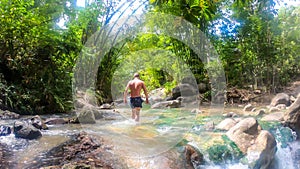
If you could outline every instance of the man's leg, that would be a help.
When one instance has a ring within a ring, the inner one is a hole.
[[[134,107],[132,110],[132,119],[135,119],[136,115],[135,111],[136,112],[135,108]]]
[[[139,115],[140,117],[140,109],[141,108],[137,107],[135,109],[135,121],[138,122],[139,122],[139,117],[140,119]]]

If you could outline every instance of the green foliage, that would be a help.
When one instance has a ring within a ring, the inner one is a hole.
[[[73,16],[76,15],[82,19],[87,12],[82,11],[81,14],[73,5],[67,6],[65,0],[38,1],[28,0],[23,0],[13,1],[5,0],[0,3],[0,9],[2,16],[0,20],[2,30],[0,34],[1,43],[0,44],[1,49],[0,54],[0,73],[2,73],[5,83],[1,82],[6,88],[3,94],[4,100],[4,106],[22,113],[30,114],[43,113],[66,112],[72,108],[72,87],[71,82],[73,75],[72,70],[76,59],[82,48],[82,41],[83,29],[87,26],[82,23],[78,26]],[[61,29],[56,24],[63,14],[69,18],[66,22],[68,29]]]
[[[146,34],[128,38],[110,50],[102,60],[97,73],[96,94],[100,102],[111,102],[114,96],[121,97],[126,83],[131,79],[133,72],[140,72],[147,85],[149,90],[165,86],[167,93],[180,82],[186,71],[190,69],[198,82],[211,83],[211,91],[206,92],[205,97],[209,98],[215,91],[218,84],[213,83],[214,77],[219,77],[221,63],[225,70],[228,85],[242,87],[251,85],[255,88],[265,87],[270,91],[275,91],[299,75],[299,65],[300,40],[299,23],[300,7],[281,8],[278,12],[274,7],[276,1],[260,1],[254,3],[250,0],[221,1],[199,0],[188,1],[150,0],[150,11],[172,14],[185,19],[199,28],[213,41],[221,59],[221,62],[214,62],[204,65],[195,52],[185,44],[176,39],[160,35]],[[105,4],[101,1],[95,1],[84,8],[76,7],[75,1],[61,0],[2,0],[0,4],[0,22],[1,26],[0,39],[0,75],[1,105],[26,113],[39,113],[66,112],[72,108],[72,88],[73,68],[81,51],[86,57],[96,57],[89,48],[81,49],[90,36],[100,29],[102,24],[107,24],[118,10],[113,8],[114,2],[109,2]],[[56,23],[63,18],[65,19],[65,28],[58,27]],[[159,23],[149,23],[148,27],[154,27]],[[180,20],[174,24],[180,29]],[[213,27],[221,24],[220,31]],[[199,46],[200,51],[206,46]],[[84,71],[90,71],[88,66]]]
[[[112,94],[117,98],[121,97],[128,81],[132,79],[132,77],[135,72],[139,72],[141,76],[141,79],[145,81],[148,92],[159,87],[167,87],[167,92],[170,92],[171,90],[186,75],[185,71],[188,69],[188,66],[179,58],[175,56],[171,51],[161,48],[155,47],[155,44],[162,45],[162,43],[165,39],[165,37],[161,36],[145,34],[141,35],[132,41],[127,42],[115,63],[117,62],[120,63],[116,68],[112,77],[111,86],[114,90],[112,90]],[[149,43],[142,43],[148,38]],[[125,51],[133,51],[129,53]]]
[[[299,74],[299,60],[297,43],[297,31],[299,26],[298,19],[299,11],[297,7],[283,8],[278,11],[274,8],[277,1],[260,1],[256,3],[252,1],[237,1],[232,2],[224,1],[222,9],[227,8],[226,12],[220,10],[219,13],[224,16],[211,25],[221,27],[220,32],[211,32],[215,34],[214,39],[214,43],[223,63],[228,84],[231,86],[245,87],[250,85],[254,88],[267,88],[268,91],[277,92],[281,87],[285,85],[291,80],[295,79]]]
[[[179,1],[157,0],[153,0],[149,2],[155,7],[153,11],[157,11],[170,14],[177,16],[183,17],[186,20],[192,23],[199,28],[204,32],[207,32],[207,28],[208,22],[212,20],[217,10],[217,6],[219,5],[219,1],[217,0],[213,1],[207,0],[201,0],[185,1],[187,0]]]
[[[165,91],[166,89],[166,94],[167,94],[171,93],[173,88],[176,87],[177,83],[175,80],[170,81],[172,82],[168,81],[164,84]]]

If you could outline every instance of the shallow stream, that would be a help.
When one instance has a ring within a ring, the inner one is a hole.
[[[127,157],[133,161],[156,156],[171,149],[184,139],[187,139],[192,144],[200,150],[205,148],[212,140],[217,141],[223,133],[214,132],[207,129],[207,124],[217,124],[224,118],[222,113],[233,111],[238,113],[241,112],[241,108],[235,108],[227,109],[206,107],[202,109],[202,114],[191,113],[191,109],[167,109],[163,110],[157,109],[151,109],[146,107],[141,112],[141,118],[139,123],[134,122],[131,118],[131,113],[130,109],[126,108],[119,109],[120,117],[109,120],[98,120],[96,124],[89,124],[83,125],[75,124],[57,125],[49,126],[49,130],[42,131],[43,136],[37,140],[27,140],[15,138],[13,134],[0,137],[0,142],[6,144],[12,152],[10,168],[26,168],[27,165],[33,163],[47,163],[47,159],[41,157],[42,161],[34,161],[35,157],[42,156],[43,152],[47,152],[52,148],[66,141],[73,135],[82,131],[101,137],[105,137],[113,142],[114,148],[120,156]],[[272,129],[277,139],[278,149],[276,155],[275,162],[272,169],[297,169],[293,156],[300,148],[299,142],[293,141],[289,142],[287,146],[280,146],[286,132],[276,132],[276,129]],[[208,162],[205,166],[197,166],[197,168],[214,169],[243,169],[248,167],[240,163],[235,163],[227,162],[221,165],[217,165]],[[2,120],[0,125],[8,125],[12,126],[14,120]],[[139,168],[148,168],[144,166]]]

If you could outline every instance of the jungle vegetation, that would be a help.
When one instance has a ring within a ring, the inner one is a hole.
[[[283,6],[277,8],[277,4],[285,4],[279,0],[209,0],[143,0],[138,7],[135,1],[103,0],[85,1],[85,7],[77,6],[77,0],[2,0],[0,4],[0,22],[1,26],[0,37],[0,102],[1,108],[10,109],[23,114],[30,114],[63,113],[72,110],[73,106],[72,86],[77,58],[85,51],[85,45],[93,34],[120,18],[126,4],[130,15],[140,8],[143,13],[154,12],[173,15],[181,18],[189,22],[203,32],[213,45],[218,54],[225,72],[226,85],[230,87],[262,89],[266,92],[277,92],[285,85],[299,76],[300,56],[300,6]],[[191,48],[177,39],[163,35],[143,33],[136,36],[128,37],[108,50],[100,62],[95,85],[95,90],[100,104],[113,101],[112,90],[122,93],[125,78],[117,82],[113,79],[116,74],[121,77],[133,72],[128,65],[135,65],[136,59],[140,59],[147,67],[139,68],[142,78],[147,81],[149,90],[161,87],[166,88],[168,92],[181,81],[162,70],[165,65],[153,66],[148,57],[157,57],[156,63],[168,63],[165,59],[170,56],[177,58],[183,61],[193,74],[198,83],[210,84],[210,80],[207,74],[207,68]],[[180,68],[178,62],[168,66],[175,70]],[[63,20],[63,25],[57,24]],[[212,92],[208,88],[207,93]]]

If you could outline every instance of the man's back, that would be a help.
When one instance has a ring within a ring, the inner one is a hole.
[[[133,79],[135,80],[131,80],[128,84],[128,86],[131,92],[130,93],[131,97],[140,97],[140,94],[141,90],[144,86],[144,82],[138,79]]]

